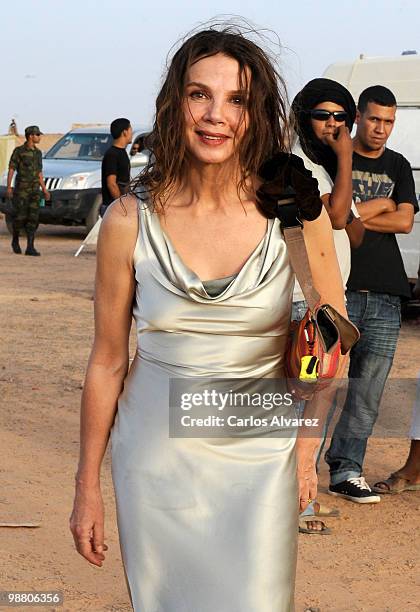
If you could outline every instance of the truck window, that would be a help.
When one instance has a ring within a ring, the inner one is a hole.
[[[45,158],[50,159],[84,160],[89,161],[101,161],[105,152],[112,144],[112,135],[105,133],[73,133],[69,133],[63,137],[46,153]]]

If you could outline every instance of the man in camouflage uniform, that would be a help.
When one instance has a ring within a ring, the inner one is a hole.
[[[26,142],[22,145],[15,148],[10,159],[7,181],[7,190],[6,197],[11,198],[13,193],[13,202],[14,208],[12,249],[17,255],[22,252],[19,243],[20,230],[25,229],[27,236],[27,247],[24,255],[39,256],[40,254],[34,247],[34,237],[38,224],[40,201],[40,189],[42,189],[46,200],[50,200],[50,195],[45,186],[42,174],[42,153],[36,146],[40,141],[41,133],[38,126],[30,126],[25,129]],[[13,175],[17,173],[14,190],[11,186]]]

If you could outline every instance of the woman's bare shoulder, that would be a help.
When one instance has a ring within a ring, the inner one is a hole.
[[[135,196],[128,194],[116,200],[109,206],[103,218],[101,225],[98,241],[98,248],[101,248],[106,242],[106,248],[112,251],[118,251],[120,255],[124,255],[131,256],[134,251],[139,229],[138,200]]]
[[[132,225],[133,220],[137,222],[138,216],[138,200],[133,194],[128,194],[122,196],[113,202],[107,209],[103,219],[103,223],[121,224]]]

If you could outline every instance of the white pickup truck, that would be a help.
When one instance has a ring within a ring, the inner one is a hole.
[[[108,126],[73,129],[62,137],[43,157],[43,173],[46,185],[52,197],[40,209],[40,223],[49,224],[85,226],[88,233],[97,221],[102,198],[101,193],[101,164],[104,153],[112,145],[112,138]],[[131,164],[131,178],[135,177],[144,167],[148,160],[149,152],[144,146],[144,138],[150,130],[135,126],[133,130],[133,141],[127,148]],[[5,198],[7,178],[7,170],[0,179],[0,212],[6,212],[6,202]],[[6,213],[6,224],[11,232],[11,218]],[[139,152],[135,153],[133,148],[135,144],[139,144]]]
[[[362,55],[353,62],[340,62],[332,64],[325,70],[323,76],[338,81],[348,88],[356,102],[361,92],[366,88],[373,85],[380,84],[385,86],[392,90],[397,100],[397,112],[395,125],[388,143],[389,147],[403,154],[410,162],[414,177],[417,197],[420,203],[420,56],[415,52],[406,52],[402,55],[397,57],[366,57]],[[407,275],[410,281],[414,283],[417,278],[420,258],[420,213],[416,213],[413,229],[410,234],[398,234],[397,238],[402,255]]]

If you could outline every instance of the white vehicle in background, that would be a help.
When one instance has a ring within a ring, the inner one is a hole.
[[[40,223],[47,224],[82,226],[89,232],[97,221],[102,200],[101,191],[101,164],[104,153],[111,145],[113,140],[108,127],[89,127],[73,129],[62,137],[43,157],[43,173],[46,185],[52,197],[40,209]],[[133,142],[127,148],[131,165],[131,178],[135,178],[148,162],[149,152],[144,145],[144,139],[150,129],[133,126]],[[1,176],[0,195],[0,212],[6,212],[6,202],[5,198],[7,175],[7,171]],[[6,223],[11,232],[11,217],[6,213]],[[139,151],[134,155],[132,149],[135,144],[139,144]]]
[[[353,62],[340,62],[332,64],[325,70],[323,76],[337,81],[347,87],[352,94],[356,102],[361,92],[367,87],[378,84],[386,86],[393,91],[397,100],[397,119],[392,134],[388,141],[389,147],[404,155],[410,163],[413,171],[417,198],[420,203],[420,56],[414,51],[405,51],[401,56],[388,58],[382,57],[367,57],[362,55]],[[406,272],[411,282],[415,282],[418,273],[420,254],[420,213],[416,213],[413,229],[410,234],[398,234],[397,238],[401,251]]]

